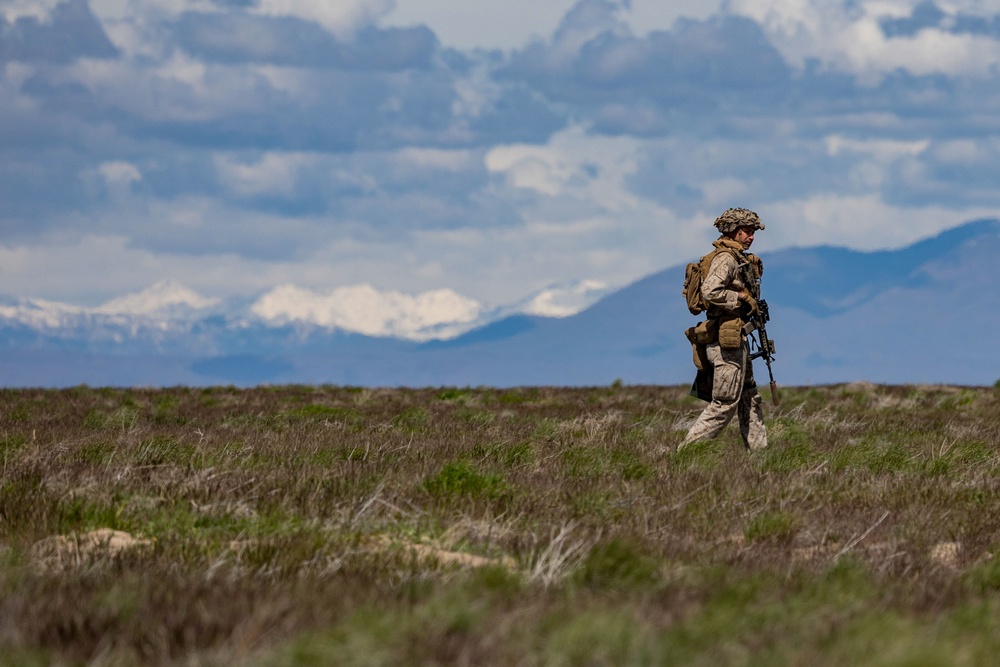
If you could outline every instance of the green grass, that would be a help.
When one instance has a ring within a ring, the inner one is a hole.
[[[1000,391],[993,387],[839,385],[782,389],[782,408],[765,407],[770,448],[747,453],[733,424],[717,439],[674,451],[702,404],[687,396],[687,387],[636,387],[617,382],[601,387],[375,389],[300,385],[255,388],[0,390],[0,664],[231,665],[509,665],[976,665],[991,664],[1000,648],[1000,490]],[[87,546],[86,534],[110,528],[149,542],[141,549],[77,551],[53,561],[39,555],[46,544]]]
[[[422,488],[435,498],[444,498],[458,496],[492,499],[497,498],[509,492],[508,486],[504,479],[496,474],[478,471],[473,465],[465,461],[446,463],[440,471],[424,480]]]

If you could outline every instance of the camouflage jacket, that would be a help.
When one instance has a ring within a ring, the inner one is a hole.
[[[703,298],[709,306],[707,314],[709,318],[725,317],[735,315],[743,315],[745,310],[738,294],[746,288],[752,295],[756,290],[756,285],[748,285],[744,282],[738,261],[731,252],[720,252],[715,255],[707,272],[703,277],[701,289]],[[733,250],[740,256],[750,262],[758,276],[763,269],[759,259],[745,252],[742,245],[725,236],[712,243],[716,248]]]

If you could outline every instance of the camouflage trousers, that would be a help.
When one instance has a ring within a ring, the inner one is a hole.
[[[767,445],[767,436],[763,420],[762,401],[754,381],[752,364],[748,358],[748,347],[745,339],[740,349],[724,350],[716,342],[707,346],[707,356],[713,367],[713,379],[712,400],[689,430],[684,440],[678,447],[679,450],[691,442],[717,437],[733,418],[738,415],[739,430],[746,448],[752,450],[764,449]]]

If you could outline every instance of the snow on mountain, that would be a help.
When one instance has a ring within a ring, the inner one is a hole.
[[[54,329],[77,326],[88,318],[89,313],[87,309],[67,304],[40,299],[31,298],[15,300],[8,304],[0,305],[0,319],[25,325],[33,329]]]
[[[323,292],[288,284],[274,288],[257,299],[249,309],[268,326],[307,325],[377,337],[389,337],[415,341],[451,339],[473,329],[513,314],[524,314],[548,317],[564,317],[576,314],[592,304],[610,291],[604,282],[585,280],[577,282],[549,286],[512,305],[489,309],[479,302],[449,289],[441,289],[410,295],[395,291],[380,291],[368,284],[340,287]]]
[[[517,311],[526,314],[547,317],[566,317],[574,315],[592,305],[611,291],[610,287],[602,281],[590,280],[585,280],[572,283],[551,286],[540,291],[523,301]]]
[[[524,314],[545,317],[565,317],[573,315],[593,304],[610,290],[604,283],[588,280],[546,287],[516,303],[492,309],[451,289],[439,289],[411,295],[396,291],[381,291],[367,284],[340,287],[326,291],[313,290],[290,284],[275,287],[247,304],[207,297],[174,280],[163,280],[144,290],[118,297],[92,308],[33,298],[9,299],[0,305],[0,322],[64,338],[75,334],[91,340],[112,338],[120,342],[154,332],[161,338],[169,331],[180,337],[207,318],[215,318],[215,326],[236,329],[257,325],[272,329],[288,326],[411,341],[447,340],[511,315]]]
[[[475,325],[484,311],[481,304],[450,289],[442,289],[411,295],[395,291],[380,291],[368,284],[341,287],[325,292],[319,292],[288,284],[277,287],[263,295],[252,304],[250,311],[269,325],[304,324],[378,337],[392,337],[413,340],[426,340],[457,335]]]
[[[201,312],[220,304],[220,299],[207,298],[175,281],[167,279],[156,283],[147,289],[110,300],[96,308],[93,312],[110,315],[131,315],[159,319],[169,319]]]
[[[546,288],[515,305],[493,310],[448,289],[409,295],[362,285],[321,292],[286,284],[245,303],[210,300],[171,282],[88,309],[38,299],[0,300],[0,357],[4,386],[141,385],[284,382],[331,383],[363,386],[570,385],[611,383],[616,378],[632,384],[675,384],[691,381],[690,346],[681,332],[694,321],[679,295],[684,266],[674,266],[608,294],[580,311],[556,318],[600,294],[604,286],[587,282]],[[992,250],[1000,241],[1000,221],[974,221],[899,250],[860,252],[838,247],[792,248],[766,253],[765,289],[772,317],[768,332],[777,340],[776,376],[780,384],[809,384],[852,381],[990,384],[996,381],[998,361],[992,348],[967,344],[967,340],[986,340],[1000,325],[992,300],[970,298],[968,290],[991,283],[995,265]]]
[[[0,306],[0,319],[38,330],[52,330],[67,329],[100,324],[130,326],[143,325],[166,329],[182,320],[188,320],[202,315],[209,309],[218,305],[221,300],[206,298],[172,280],[158,282],[146,290],[113,299],[95,308],[82,307],[44,299],[30,298],[13,300]]]

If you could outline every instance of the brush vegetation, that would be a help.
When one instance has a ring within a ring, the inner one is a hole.
[[[770,449],[752,454],[743,450],[734,424],[718,439],[673,452],[703,405],[680,387],[625,387],[376,389],[327,386],[228,388],[0,390],[0,663],[26,665],[775,665],[982,665],[994,663],[1000,645],[1000,387],[846,385],[784,389],[781,409],[767,408]]]

